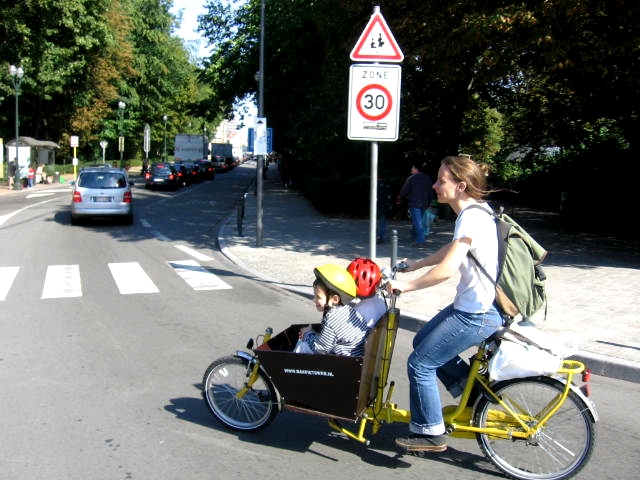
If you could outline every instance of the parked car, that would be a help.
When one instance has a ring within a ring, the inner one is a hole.
[[[181,163],[186,169],[190,178],[190,183],[200,183],[203,179],[199,165],[193,162],[186,161]]]
[[[145,175],[145,188],[149,189],[156,188],[162,188],[174,190],[178,189],[181,186],[180,179],[178,172],[172,164],[160,162],[158,163],[153,163],[149,168]]]
[[[225,172],[229,170],[229,167],[224,157],[217,155],[213,157],[212,162],[217,173],[218,172]]]
[[[121,219],[124,223],[129,225],[133,223],[132,182],[129,181],[128,174],[125,169],[97,167],[81,169],[76,180],[73,184],[71,207],[71,225],[77,225],[81,219],[110,218]]]
[[[179,163],[172,163],[172,165],[177,172],[178,176],[178,182],[180,187],[185,187],[191,185],[191,177],[188,170],[183,164]]]
[[[216,175],[215,169],[212,162],[205,159],[203,159],[196,162],[200,167],[202,175],[204,179],[213,180],[215,179],[215,173]]]
[[[99,163],[95,164],[92,164],[82,167],[82,169],[87,168],[114,168],[112,164],[110,163]]]

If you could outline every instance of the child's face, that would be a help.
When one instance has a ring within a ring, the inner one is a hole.
[[[337,306],[340,302],[340,297],[337,295],[332,295],[327,300],[327,292],[322,288],[316,285],[313,289],[314,293],[313,302],[318,312],[323,312],[326,305],[330,307]]]

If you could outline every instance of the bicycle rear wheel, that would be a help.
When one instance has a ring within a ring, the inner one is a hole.
[[[528,439],[507,438],[485,434],[477,434],[477,440],[481,449],[488,459],[507,475],[517,480],[557,480],[569,478],[574,475],[586,464],[592,453],[596,435],[595,423],[587,406],[576,392],[570,391],[568,396],[560,408],[546,423],[538,434]],[[507,381],[496,386],[493,392],[512,408],[527,425],[534,427],[545,414],[551,402],[561,394],[565,385],[557,379],[546,377],[534,377]],[[502,428],[516,432],[521,428],[514,418],[502,407],[483,396],[479,401],[474,416],[475,425],[482,428]]]
[[[272,422],[278,412],[275,406],[276,396],[272,383],[262,371],[258,371],[258,379],[239,397],[238,393],[245,389],[246,384],[253,370],[246,359],[233,356],[228,356],[216,360],[210,364],[203,377],[203,397],[211,413],[222,423],[230,429],[250,432],[260,430]]]

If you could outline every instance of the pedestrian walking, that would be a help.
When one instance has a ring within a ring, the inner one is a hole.
[[[15,158],[9,162],[8,167],[9,187],[13,188],[15,176],[16,174],[16,163]]]
[[[400,204],[404,198],[407,200],[409,212],[412,222],[414,237],[414,246],[421,247],[425,245],[426,235],[430,232],[425,232],[425,227],[423,222],[425,211],[431,207],[433,196],[433,186],[431,178],[423,171],[423,165],[415,163],[411,168],[411,174],[405,182],[397,198],[397,203]]]
[[[27,184],[29,189],[33,188],[35,183],[35,170],[31,164],[28,169],[27,180]]]

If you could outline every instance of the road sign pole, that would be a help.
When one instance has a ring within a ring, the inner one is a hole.
[[[371,144],[371,169],[370,192],[370,221],[369,240],[370,246],[369,257],[374,263],[377,255],[376,249],[377,231],[377,195],[378,173],[378,143],[374,141]]]

